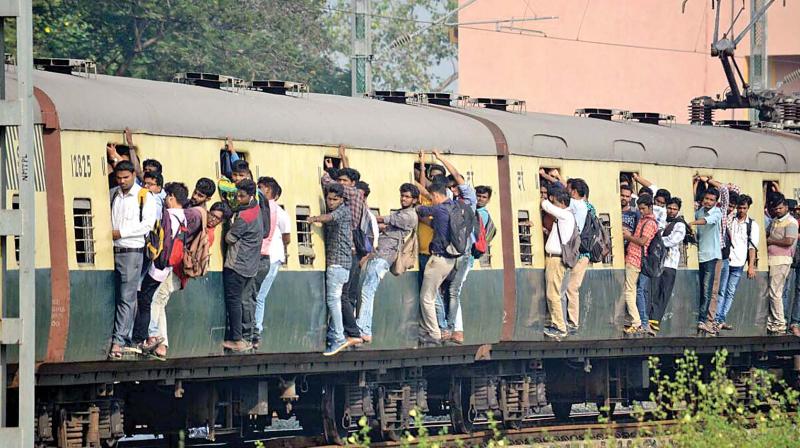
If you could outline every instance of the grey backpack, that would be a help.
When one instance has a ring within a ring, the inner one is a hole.
[[[577,222],[576,222],[570,239],[565,244],[560,233],[560,227],[556,220],[555,227],[556,227],[562,252],[561,261],[568,268],[573,268],[577,263],[580,251],[581,235],[578,229]]]

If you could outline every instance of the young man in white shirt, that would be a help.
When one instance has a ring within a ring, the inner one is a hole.
[[[570,200],[569,195],[566,190],[555,186],[548,193],[549,199],[544,199],[541,204],[542,209],[556,219],[545,245],[545,271],[547,307],[549,312],[549,324],[544,327],[544,334],[549,337],[559,339],[568,335],[561,300],[561,288],[566,270],[565,266],[562,262],[562,244],[567,244],[575,230],[575,217],[568,207]]]
[[[108,359],[115,360],[122,359],[124,349],[135,350],[131,339],[137,303],[137,291],[141,275],[146,233],[151,231],[156,219],[156,202],[151,193],[145,191],[141,193],[142,187],[136,184],[135,168],[131,162],[123,161],[116,164],[114,171],[114,177],[118,186],[110,190],[112,233],[114,253],[115,271],[118,280],[119,294],[116,298],[116,309],[111,347]]]
[[[587,269],[590,263],[590,253],[581,251],[576,265],[570,271],[566,289],[567,305],[567,327],[569,334],[576,334],[580,323],[579,317],[580,313],[580,297],[579,292]],[[595,216],[595,209],[588,201],[589,189],[588,185],[583,179],[575,178],[567,181],[567,191],[570,196],[569,209],[574,215],[579,233],[583,232],[587,216]]]
[[[649,327],[652,334],[656,334],[660,329],[660,324],[672,294],[678,266],[681,258],[680,249],[683,244],[687,232],[686,222],[680,214],[682,203],[681,199],[677,197],[671,197],[666,204],[667,223],[662,234],[662,240],[668,251],[662,274],[654,280],[649,314]]]

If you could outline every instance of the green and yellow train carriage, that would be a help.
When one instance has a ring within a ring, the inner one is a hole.
[[[618,183],[620,173],[637,172],[685,200],[683,214],[692,214],[692,176],[701,173],[735,183],[755,198],[751,216],[759,218],[764,205],[762,183],[775,180],[792,197],[800,190],[800,137],[766,129],[743,130],[709,126],[663,125],[427,104],[423,101],[410,104],[314,94],[282,95],[244,89],[221,89],[98,75],[82,76],[39,71],[35,75],[37,111],[37,348],[40,413],[81,412],[94,403],[106,403],[102,409],[126,410],[125,429],[129,434],[144,424],[169,434],[197,421],[197,397],[204,397],[205,419],[215,422],[216,407],[261,400],[271,408],[299,398],[287,393],[290,377],[307,384],[294,411],[315,428],[315,413],[341,426],[342,406],[360,401],[389,402],[391,387],[410,387],[402,400],[425,400],[430,413],[450,412],[457,430],[469,429],[462,407],[483,390],[496,397],[474,407],[477,414],[497,408],[508,424],[519,422],[531,409],[511,411],[512,405],[500,403],[526,383],[548,389],[524,402],[531,408],[553,402],[559,410],[576,401],[626,401],[645,393],[642,357],[652,354],[672,355],[691,347],[705,354],[725,345],[738,354],[767,352],[778,367],[800,347],[800,339],[766,336],[766,262],[761,262],[756,280],[742,281],[730,317],[735,330],[715,340],[694,337],[698,290],[696,249],[688,246],[659,338],[625,340],[620,329],[625,307],[620,300],[624,265]],[[224,309],[219,245],[214,246],[209,274],[173,296],[167,308],[171,344],[169,361],[106,362],[113,324],[115,292],[105,143],[123,141],[123,129],[130,129],[141,159],[156,158],[163,163],[165,179],[193,186],[198,177],[218,178],[220,148],[228,135],[257,176],[274,176],[284,188],[280,202],[294,223],[288,259],[267,298],[263,343],[257,354],[223,357]],[[419,307],[417,270],[385,278],[376,295],[373,344],[331,359],[322,359],[326,318],[324,299],[324,246],[321,229],[304,221],[324,206],[319,183],[324,158],[335,156],[338,144],[347,145],[350,162],[371,186],[370,207],[383,214],[399,207],[399,184],[412,180],[418,149],[436,148],[447,154],[473,185],[490,185],[495,193],[488,208],[499,231],[487,256],[477,261],[465,285],[462,300],[466,343],[462,346],[416,349]],[[557,168],[567,177],[584,177],[591,189],[590,199],[611,230],[613,249],[609,261],[591,266],[581,289],[581,326],[577,335],[562,342],[545,341],[542,332],[545,317],[543,241],[539,204],[539,168]],[[269,420],[273,414],[258,407],[237,406],[219,428],[253,425],[251,411]],[[408,419],[377,417],[373,406],[347,407],[349,416],[375,416],[384,431],[400,430]],[[13,246],[4,255],[10,270],[3,280],[9,298],[16,295]],[[15,177],[13,129],[6,133],[7,177]],[[154,402],[176,411],[156,423],[145,409]],[[14,182],[5,193],[7,205],[14,206]],[[175,385],[175,395],[158,394],[165,385]],[[625,380],[614,394],[607,385]],[[2,305],[11,313],[16,305],[7,299]],[[53,428],[70,423],[54,418]],[[10,86],[15,84],[13,73],[6,73]],[[336,440],[329,424],[325,434]],[[582,369],[570,370],[578,359]],[[764,238],[759,252],[766,257]]]

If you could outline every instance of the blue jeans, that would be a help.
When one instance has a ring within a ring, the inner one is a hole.
[[[373,306],[375,294],[381,281],[390,268],[389,262],[381,258],[377,257],[370,260],[363,271],[363,282],[361,286],[361,305],[358,316],[357,323],[362,336],[372,336],[372,331],[371,327],[373,318]]]
[[[709,322],[713,320],[714,316],[709,316],[709,312],[716,313],[716,301],[717,297],[713,294],[715,276],[718,275],[718,263],[721,266],[720,260],[714,259],[699,264],[700,288],[700,296],[698,312],[698,323]]]
[[[468,274],[474,262],[474,258],[470,254],[466,254],[458,258],[455,265],[452,280],[447,281],[443,284],[447,289],[445,298],[441,294],[437,294],[435,305],[435,309],[438,323],[440,330],[457,331],[463,331],[463,325],[460,295]],[[448,303],[446,308],[444,303],[446,297]]]
[[[259,338],[263,330],[263,324],[265,308],[265,303],[273,282],[279,271],[281,264],[279,261],[274,263],[270,263],[268,272],[261,283],[256,297],[255,318],[256,336]]]
[[[640,274],[637,281],[636,302],[642,327],[644,330],[649,329],[649,324],[648,313],[650,301],[650,287],[651,279],[647,276],[643,274]]]
[[[727,276],[721,277],[720,284],[720,292],[718,296],[718,301],[716,317],[715,319],[717,323],[724,323],[733,301],[743,270],[743,266],[735,267],[727,266]],[[726,271],[725,267],[728,263],[726,259],[722,272]],[[723,282],[723,277],[726,281]]]
[[[800,268],[794,268],[794,282],[795,286],[794,297],[790,297],[790,282],[787,278],[783,294],[784,313],[786,321],[788,325],[800,325]]]
[[[327,343],[329,347],[333,347],[337,346],[345,341],[341,302],[343,287],[345,283],[349,280],[350,274],[350,270],[338,265],[332,265],[327,268],[326,273],[326,302],[329,317],[327,335]]]

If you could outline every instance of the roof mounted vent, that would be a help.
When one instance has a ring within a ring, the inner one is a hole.
[[[309,93],[308,85],[304,83],[278,80],[254,80],[247,83],[246,85],[248,89],[276,95],[286,95],[299,96],[301,97]]]
[[[427,104],[432,104],[442,106],[451,106],[451,102],[454,98],[453,99],[453,94],[445,92],[427,92],[423,93],[418,93],[414,95],[415,100],[420,103]],[[454,99],[461,99],[458,97]]]
[[[503,111],[508,111],[514,113],[526,113],[526,100],[521,100],[509,98],[493,98],[479,97],[477,98],[467,98],[466,101],[467,105]]]
[[[583,108],[575,110],[575,116],[599,119],[611,121],[616,117],[618,119],[622,119],[627,112],[623,110],[618,109],[602,108]]]
[[[219,89],[227,88],[234,89],[242,88],[246,87],[246,83],[242,79],[231,76],[209,73],[189,72],[178,73],[174,76],[173,81],[179,83],[204,87],[208,88]]]
[[[626,112],[624,116],[626,120],[634,120],[642,123],[659,125],[661,121],[665,121],[669,124],[674,124],[675,120],[675,116],[653,112]]]
[[[691,100],[689,107],[689,120],[692,125],[701,125],[708,126],[713,125],[713,117],[714,109],[706,105],[712,101],[711,97],[705,96],[703,97],[698,97]]]
[[[87,75],[97,75],[96,65],[94,61],[80,59],[58,58],[34,58],[34,66],[38,69],[49,72],[65,74],[71,74],[74,72]]]
[[[748,120],[722,120],[715,123],[717,127],[726,127],[736,129],[745,130],[749,130],[753,124]]]
[[[381,90],[375,90],[370,97],[379,100],[394,103],[402,104],[406,104],[409,97],[405,91]]]

